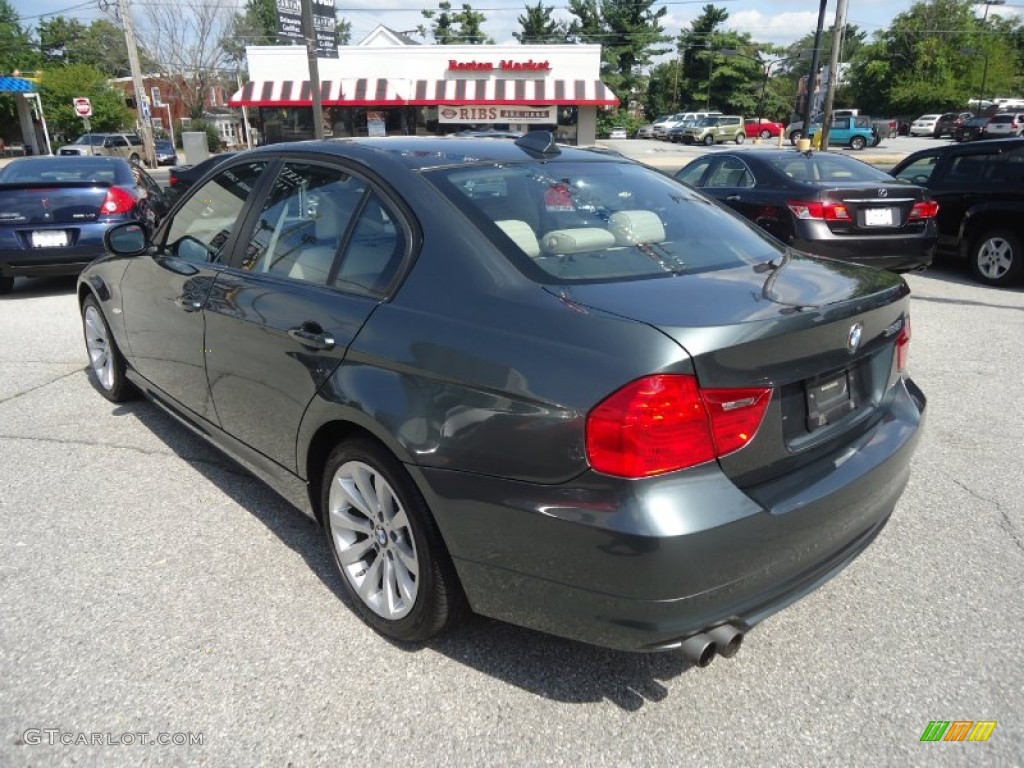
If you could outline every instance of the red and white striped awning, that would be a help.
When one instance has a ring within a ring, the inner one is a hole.
[[[324,106],[394,106],[407,104],[404,91],[407,85],[404,81],[369,78],[352,78],[339,80],[323,80],[320,84],[321,101]],[[289,80],[249,81],[229,99],[229,106],[266,107],[309,106],[313,103],[309,81]]]
[[[338,81],[325,80],[321,82],[321,99],[324,106],[386,106],[483,105],[498,104],[604,106],[616,106],[619,102],[614,93],[599,80],[523,79],[451,79],[406,81],[378,78],[345,79]],[[267,107],[310,106],[312,102],[309,82],[294,80],[250,81],[233,95],[229,102],[231,106]]]
[[[469,79],[447,80],[417,80],[412,85],[408,100],[409,105],[478,105],[496,104],[616,106],[619,102],[617,96],[600,80],[526,79],[504,79],[483,78],[475,80]]]

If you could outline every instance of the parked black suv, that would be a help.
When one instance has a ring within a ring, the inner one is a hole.
[[[1024,270],[1024,137],[952,145],[920,151],[910,155],[892,169],[892,175],[927,188],[939,205],[937,221],[939,230],[937,252],[969,259],[972,271],[981,282],[994,286],[1005,286],[1019,280]]]

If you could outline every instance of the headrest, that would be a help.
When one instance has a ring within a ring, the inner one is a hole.
[[[609,227],[618,245],[633,245],[639,243],[657,243],[665,240],[665,232],[664,227],[658,215],[652,211],[642,210],[626,210],[613,213],[609,218]]]
[[[540,248],[535,232],[526,222],[519,220],[501,220],[494,223],[530,258],[537,258],[540,254]]]
[[[544,252],[549,255],[565,255],[602,250],[615,246],[616,242],[615,236],[607,230],[599,228],[573,228],[550,231],[543,236],[541,244]]]

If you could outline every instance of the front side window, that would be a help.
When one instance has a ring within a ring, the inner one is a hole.
[[[719,159],[708,180],[704,187],[709,188],[736,188],[753,186],[753,178],[746,165],[740,159],[729,157]]]
[[[896,177],[910,182],[914,184],[925,185],[930,181],[938,160],[938,155],[931,155],[919,158],[908,165],[896,174]]]
[[[255,161],[236,165],[224,170],[195,190],[178,211],[168,226],[165,247],[167,251],[184,260],[202,263],[219,263],[226,260],[223,251],[236,227],[245,203],[255,187],[259,177],[268,164],[264,161]]]
[[[700,182],[711,163],[711,158],[703,158],[690,164],[680,171],[676,176],[678,180],[691,186],[700,186]]]
[[[431,171],[426,176],[528,275],[542,282],[606,281],[681,275],[756,263],[777,257],[782,246],[698,194],[655,171],[634,164],[565,162],[445,169]]]

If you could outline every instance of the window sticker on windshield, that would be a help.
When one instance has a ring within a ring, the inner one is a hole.
[[[562,183],[557,183],[548,187],[545,192],[544,199],[546,210],[550,212],[567,211],[573,211],[574,209],[572,198],[568,186]]]

